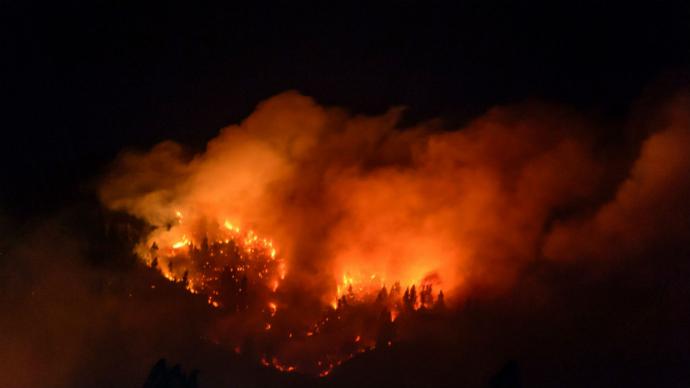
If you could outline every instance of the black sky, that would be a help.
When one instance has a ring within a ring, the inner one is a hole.
[[[623,118],[631,104],[658,79],[678,80],[686,75],[690,59],[690,6],[685,2],[651,2],[647,4],[562,3],[500,4],[480,1],[457,4],[398,2],[380,7],[282,4],[206,6],[137,3],[113,5],[87,3],[3,2],[1,26],[3,119],[1,207],[6,214],[18,216],[49,210],[74,197],[123,147],[147,147],[168,137],[198,149],[222,127],[244,118],[260,100],[288,89],[296,89],[322,103],[344,106],[356,112],[380,112],[393,105],[408,105],[407,121],[443,116],[451,123],[465,121],[491,106],[535,98],[566,104],[611,119]]]
[[[144,286],[141,295],[148,295],[152,275],[133,265],[130,242],[98,240],[106,236],[94,189],[118,153],[131,148],[147,149],[168,138],[198,151],[225,126],[245,119],[259,102],[291,88],[313,97],[320,105],[344,107],[356,113],[380,113],[395,105],[408,106],[401,126],[440,116],[454,130],[491,107],[534,99],[572,107],[581,115],[603,125],[595,125],[603,154],[625,142],[637,113],[643,116],[647,96],[688,87],[690,78],[690,1],[621,2],[394,2],[384,5],[301,5],[293,2],[212,6],[170,2],[92,2],[2,1],[0,11],[0,299],[7,300],[0,321],[14,323],[15,335],[0,337],[27,353],[3,351],[17,361],[0,360],[0,375],[45,374],[47,383],[62,371],[77,371],[52,386],[101,386],[141,380],[151,363],[168,353],[186,358],[170,359],[191,368],[203,366],[210,387],[214,378],[255,373],[240,363],[228,363],[218,349],[195,349],[204,319],[187,319],[207,308],[206,301],[189,296],[129,298],[127,287]],[[591,271],[578,268],[591,263],[554,263],[537,260],[522,272],[514,293],[484,305],[469,303],[448,327],[461,330],[463,347],[440,348],[451,356],[445,366],[458,375],[493,375],[496,366],[517,354],[525,375],[548,386],[617,385],[612,382],[660,386],[689,381],[688,357],[688,229],[679,228],[679,238],[670,237],[628,261],[599,263]],[[415,343],[410,348],[368,355],[346,366],[335,386],[359,385],[358,378],[371,376],[372,365],[388,365],[391,372],[376,376],[415,376],[446,378],[434,368],[439,350],[430,346],[428,354]],[[682,219],[687,204],[651,217],[652,229],[674,229],[663,217]],[[409,369],[410,354],[417,352],[431,365],[431,369]],[[687,180],[670,186],[678,198],[689,192]],[[630,167],[626,165],[619,177],[611,180],[611,196]],[[30,365],[7,372],[7,365]],[[33,353],[47,356],[38,360],[26,358]],[[179,330],[179,322],[190,325],[190,330]],[[20,230],[15,242],[9,229]],[[179,292],[169,283],[167,293]]]

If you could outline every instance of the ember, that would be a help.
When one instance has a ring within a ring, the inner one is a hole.
[[[287,265],[270,239],[262,238],[252,230],[242,233],[240,227],[226,220],[220,230],[214,232],[218,239],[210,242],[206,235],[199,242],[189,239],[186,233],[194,236],[193,230],[184,230],[195,225],[182,222],[182,212],[176,211],[177,223],[162,230],[157,230],[136,249],[150,266],[160,271],[162,276],[183,286],[191,293],[205,295],[208,304],[229,314],[238,314],[248,322],[261,320],[263,332],[281,332],[281,339],[270,336],[264,339],[280,349],[307,345],[318,350],[310,358],[290,359],[289,352],[284,352],[284,361],[279,354],[263,355],[260,360],[262,364],[284,372],[300,371],[325,376],[336,366],[360,353],[374,349],[377,344],[390,345],[394,337],[394,328],[391,324],[400,313],[411,313],[420,309],[431,312],[444,310],[443,291],[434,296],[431,283],[420,284],[419,292],[414,284],[403,290],[399,283],[392,284],[389,291],[384,282],[374,274],[363,279],[344,274],[336,289],[337,298],[315,323],[308,324],[304,336],[294,337],[292,322],[281,319],[282,310],[277,306],[289,306],[284,294],[277,293],[278,285],[287,277]],[[163,241],[175,241],[167,248],[161,247],[156,239]],[[361,325],[367,321],[376,323],[369,330]],[[343,335],[359,328],[364,329],[362,333]],[[240,345],[233,345],[234,352],[241,353]],[[260,332],[254,334],[259,339]]]

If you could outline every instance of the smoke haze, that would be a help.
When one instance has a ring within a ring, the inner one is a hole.
[[[495,292],[508,289],[521,269],[539,257],[554,260],[585,260],[641,252],[664,239],[676,241],[688,237],[687,211],[689,139],[687,101],[685,95],[669,103],[654,123],[635,160],[627,160],[623,149],[607,149],[605,153],[597,146],[597,125],[565,108],[534,102],[492,109],[457,130],[440,129],[439,120],[426,121],[411,128],[397,128],[403,110],[397,107],[379,116],[350,115],[344,109],[323,107],[297,92],[286,92],[262,102],[244,122],[224,128],[200,154],[188,155],[181,145],[166,141],[145,152],[123,152],[100,189],[102,201],[111,209],[125,211],[156,227],[145,243],[171,244],[180,238],[182,225],[169,225],[176,211],[194,218],[192,236],[198,242],[226,220],[271,238],[287,261],[291,284],[327,303],[343,275],[356,279],[378,277],[383,284],[419,284],[429,280],[458,299],[474,288]],[[619,165],[628,171],[621,176]]]
[[[453,318],[435,326],[437,337],[402,326],[400,359],[426,350],[418,344],[433,337],[451,366],[466,375],[468,384],[480,386],[512,354],[524,367],[526,381],[544,382],[567,366],[553,365],[552,352],[598,343],[617,357],[610,372],[621,377],[631,364],[641,369],[653,357],[671,370],[688,354],[681,328],[690,320],[682,308],[686,302],[687,249],[690,182],[690,132],[687,94],[659,102],[640,142],[613,146],[596,137],[601,123],[563,107],[536,102],[494,108],[460,128],[449,130],[437,119],[400,129],[401,107],[377,116],[352,115],[342,108],[324,107],[297,92],[285,92],[262,102],[244,122],[224,128],[201,153],[194,153],[169,140],[144,151],[123,151],[101,182],[98,195],[107,208],[127,213],[150,225],[131,235],[138,255],[155,240],[163,248],[185,235],[197,243],[229,221],[271,239],[288,265],[284,293],[294,306],[325,306],[332,302],[344,274],[357,280],[376,275],[384,285],[430,283],[443,290],[454,305]],[[207,386],[234,384],[279,386],[286,381],[274,376],[260,380],[247,374],[251,367],[227,349],[214,347],[208,337],[230,335],[239,322],[212,313],[205,301],[165,287],[148,269],[114,268],[93,263],[108,247],[88,230],[103,220],[81,210],[69,209],[50,220],[34,223],[18,231],[3,223],[3,271],[22,274],[2,280],[2,298],[8,313],[0,316],[2,332],[0,358],[2,386],[88,386],[109,383],[140,384],[149,365],[162,356],[204,371]],[[573,353],[562,362],[596,370],[596,361]],[[394,353],[388,361],[373,358],[373,363],[398,362]],[[358,374],[343,371],[338,381]],[[347,371],[366,367],[354,361]]]

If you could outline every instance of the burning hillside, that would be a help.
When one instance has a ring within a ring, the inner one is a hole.
[[[202,296],[225,315],[209,331],[209,338],[280,370],[327,375],[333,367],[358,353],[396,343],[409,316],[444,314],[446,294],[453,305],[469,294],[495,295],[509,290],[520,272],[534,260],[573,260],[575,256],[586,260],[625,253],[626,242],[634,242],[639,252],[660,240],[660,229],[632,228],[631,221],[645,216],[655,226],[654,214],[668,215],[669,237],[687,224],[666,210],[684,206],[667,186],[690,164],[683,150],[690,144],[682,100],[664,111],[664,126],[652,129],[638,159],[627,162],[625,152],[604,158],[597,151],[590,123],[563,109],[535,104],[491,110],[459,131],[442,130],[436,121],[398,130],[401,109],[393,109],[379,117],[353,116],[338,108],[323,108],[310,99],[291,91],[266,100],[241,124],[224,128],[202,153],[191,155],[174,142],[163,142],[147,152],[124,152],[101,187],[101,199],[109,209],[126,212],[145,221],[151,227],[135,249],[139,257],[167,278]],[[587,238],[592,229],[601,240]]]
[[[231,330],[234,334],[215,332],[212,336],[216,342],[231,346],[236,353],[248,353],[263,364],[285,372],[298,371],[326,376],[337,365],[359,353],[381,346],[392,346],[395,335],[395,321],[400,314],[411,314],[417,311],[438,314],[445,310],[444,293],[433,294],[433,279],[425,279],[418,285],[406,285],[404,292],[399,282],[387,285],[375,275],[363,280],[345,274],[336,286],[336,295],[332,303],[322,309],[322,315],[314,322],[305,321],[290,311],[290,296],[279,288],[288,275],[287,264],[270,239],[260,237],[252,230],[244,231],[237,225],[225,220],[222,225],[206,222],[203,229],[196,223],[189,225],[182,212],[176,211],[170,224],[160,230],[155,230],[137,246],[137,252],[151,268],[157,269],[166,279],[179,284],[192,293],[203,295],[211,306],[220,310],[240,331]],[[198,236],[197,230],[204,230],[211,235]]]

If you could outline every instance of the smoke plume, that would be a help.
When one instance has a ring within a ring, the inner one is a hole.
[[[205,237],[213,238],[219,225],[229,222],[270,238],[287,262],[288,285],[324,303],[332,300],[339,284],[375,282],[380,285],[430,283],[457,298],[476,288],[493,294],[509,288],[524,267],[536,259],[569,260],[621,256],[642,250],[665,239],[688,238],[687,204],[690,138],[686,97],[680,98],[656,119],[635,160],[626,160],[624,149],[607,149],[605,153],[598,147],[597,126],[565,108],[533,102],[491,109],[458,130],[447,130],[434,120],[408,128],[397,127],[404,109],[394,108],[378,116],[351,115],[343,109],[319,106],[312,98],[288,91],[262,102],[245,121],[222,129],[203,152],[191,155],[180,145],[167,140],[148,151],[122,152],[100,190],[102,202],[111,209],[125,211],[146,221],[154,228],[143,245],[169,246],[183,236],[199,243]],[[624,176],[614,167],[623,164],[629,172]],[[183,222],[176,223],[175,214],[184,214]]]

